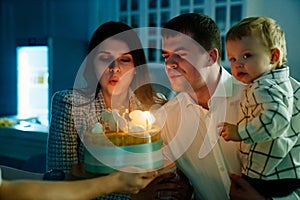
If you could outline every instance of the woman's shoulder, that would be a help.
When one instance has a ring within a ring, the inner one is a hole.
[[[56,91],[53,96],[53,98],[58,98],[62,99],[70,97],[73,95],[73,90],[71,89],[66,89],[64,90]]]
[[[59,113],[63,111],[63,113],[78,112],[79,112],[88,108],[90,108],[90,103],[91,105],[92,100],[91,96],[84,95],[84,93],[77,90],[71,89],[65,89],[67,90],[62,90],[55,92],[52,98],[52,100],[51,109],[52,113]]]
[[[53,103],[54,102],[56,101],[69,103],[82,101],[86,101],[86,100],[91,98],[85,95],[84,94],[84,93],[79,90],[71,89],[64,89],[66,90],[62,90],[55,92],[52,98]]]

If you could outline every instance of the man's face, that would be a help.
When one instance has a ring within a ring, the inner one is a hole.
[[[190,37],[186,35],[182,34],[177,34],[174,36],[164,37],[162,41],[162,55],[165,60],[165,68],[172,87],[174,91],[179,92],[195,92],[205,86],[205,82],[200,74],[201,70],[206,66],[209,59],[205,50],[195,41]]]

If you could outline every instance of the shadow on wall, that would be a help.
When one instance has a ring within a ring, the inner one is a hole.
[[[171,100],[177,94],[176,92],[172,90],[169,80],[165,71],[165,67],[163,64],[151,63],[147,65],[149,65],[149,69],[151,82],[153,85],[154,90],[158,93],[160,93],[164,95],[167,99],[167,100]]]

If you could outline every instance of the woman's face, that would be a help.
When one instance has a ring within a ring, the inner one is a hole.
[[[101,43],[97,48],[94,60],[94,64],[98,79],[98,81],[100,77],[100,83],[103,93],[111,96],[112,94],[115,95],[121,94],[128,91],[129,86],[133,78],[134,74],[134,63],[133,58],[131,54],[129,54],[130,49],[126,43],[120,40],[109,38]]]

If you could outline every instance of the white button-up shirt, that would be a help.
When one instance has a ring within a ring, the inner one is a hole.
[[[200,106],[186,93],[181,93],[175,98],[166,104],[158,116],[158,120],[163,123],[162,136],[165,143],[163,150],[165,158],[171,161],[176,161],[177,166],[182,170],[189,179],[193,185],[196,199],[229,199],[229,192],[230,184],[229,173],[233,173],[240,174],[241,170],[238,156],[237,143],[230,142],[226,142],[218,135],[217,124],[224,121],[236,124],[238,119],[240,97],[244,86],[239,83],[223,68],[221,77],[215,92],[209,102],[209,111]],[[162,120],[166,116],[166,121]]]

